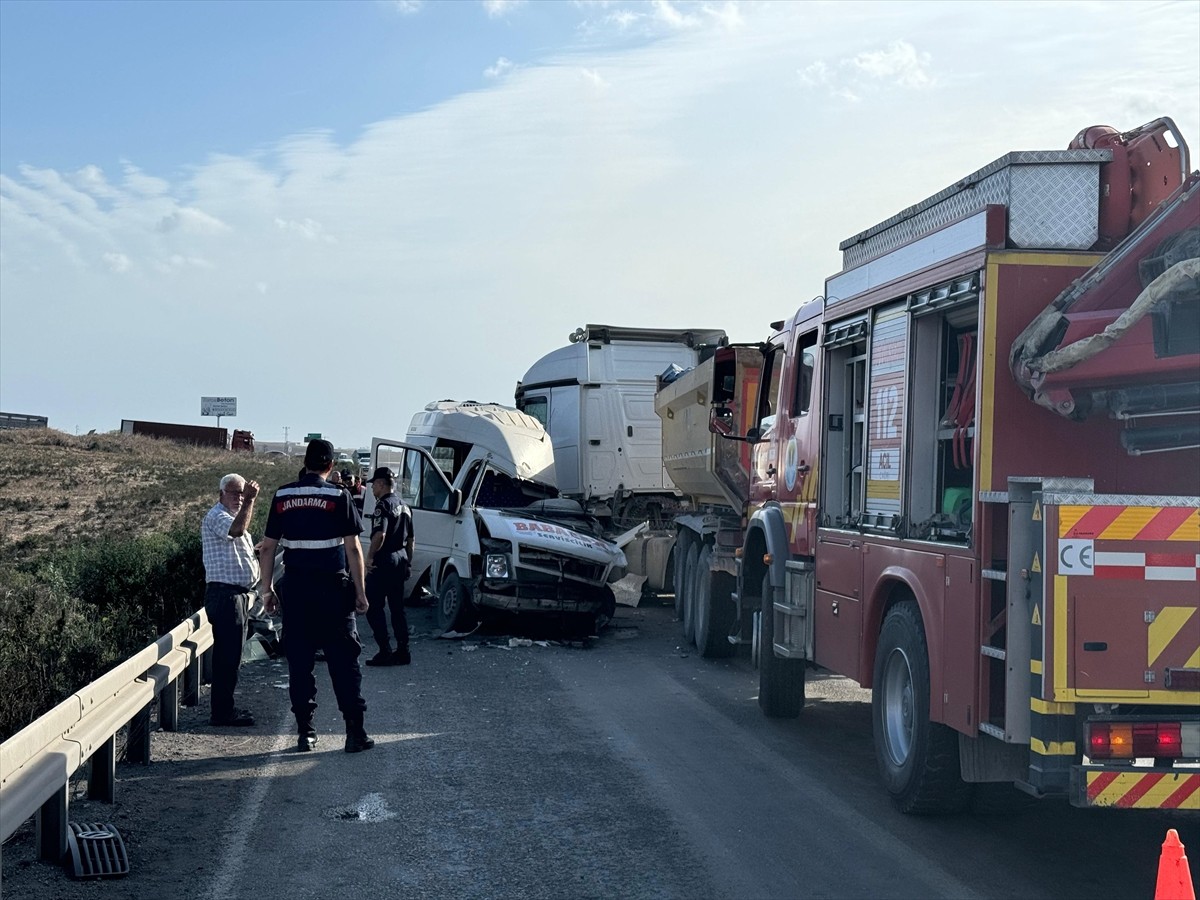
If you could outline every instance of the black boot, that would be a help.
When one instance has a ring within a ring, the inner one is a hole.
[[[346,730],[345,753],[355,753],[370,749],[375,745],[374,740],[368,737],[365,731],[363,723],[363,713],[349,714],[345,715]]]
[[[318,737],[311,719],[298,719],[298,729],[297,752],[308,752],[314,750],[318,741]]]

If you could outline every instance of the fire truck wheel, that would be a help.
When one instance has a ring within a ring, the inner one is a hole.
[[[723,658],[731,655],[736,647],[728,641],[728,634],[734,611],[730,597],[731,589],[728,584],[728,578],[722,573],[710,571],[712,556],[711,548],[706,545],[700,553],[697,563],[698,573],[695,601],[695,643],[703,658]]]
[[[685,646],[694,642],[695,596],[697,585],[697,579],[699,548],[696,542],[690,543],[685,556],[683,578],[682,629]]]
[[[805,703],[805,660],[778,658],[773,651],[774,613],[768,574],[764,575],[761,588],[761,605],[759,647],[759,704],[765,716],[779,718],[793,718],[799,715]]]
[[[903,602],[891,608],[880,632],[874,666],[872,708],[873,731],[877,760],[884,783],[894,803],[901,812],[911,814],[935,814],[960,811],[971,801],[970,785],[961,780],[957,733],[946,726],[930,721],[930,679],[927,644],[918,607],[914,602]]]
[[[683,612],[683,602],[685,593],[686,553],[688,548],[691,544],[691,532],[682,529],[675,543],[673,559],[674,563],[673,574],[674,599],[675,615],[677,620],[682,620]]]
[[[472,600],[470,588],[460,580],[456,573],[450,572],[446,577],[441,587],[437,612],[438,625],[442,632],[468,630],[476,625],[478,620],[476,609]]]

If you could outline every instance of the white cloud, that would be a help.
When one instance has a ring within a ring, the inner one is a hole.
[[[700,22],[695,16],[684,14],[672,4],[671,0],[652,0],[653,16],[655,20],[674,29],[683,29],[696,27]]]
[[[492,79],[498,78],[510,71],[514,65],[511,61],[502,56],[497,59],[496,63],[484,70],[485,77]]]
[[[728,0],[718,6],[707,4],[702,5],[702,11],[714,21],[727,30],[732,30],[740,28],[745,25],[738,3],[733,0]]]
[[[900,40],[892,42],[886,50],[860,53],[852,60],[852,64],[869,76],[880,80],[893,82],[903,87],[918,88],[928,87],[934,82],[929,73],[931,58],[930,53],[920,53],[907,41]]]
[[[644,16],[631,10],[627,9],[620,9],[608,14],[605,18],[608,22],[615,24],[619,29],[623,30],[627,29]]]
[[[301,220],[285,220],[276,216],[274,223],[278,229],[284,232],[297,235],[309,241],[322,241],[328,243],[337,243],[336,238],[323,233],[323,228],[320,223],[308,218]]]
[[[229,226],[212,216],[200,210],[186,207],[180,207],[173,210],[158,221],[156,229],[163,233],[168,233],[178,230],[193,234],[219,234],[229,230]]]
[[[412,15],[418,13],[421,9],[423,5],[423,0],[391,0],[391,5],[394,10],[401,15]]]
[[[607,89],[612,86],[601,76],[597,70],[593,69],[580,69],[581,73],[595,88],[603,90]]]
[[[483,7],[489,18],[502,18],[508,15],[521,6],[525,5],[526,0],[482,0]]]
[[[938,84],[931,73],[932,57],[928,52],[920,52],[908,41],[898,40],[890,43],[886,49],[860,52],[851,57],[841,59],[831,65],[823,59],[819,59],[798,71],[799,82],[803,87],[826,88],[832,96],[854,102],[860,102],[865,94],[885,90],[892,87],[916,90],[930,89]]]
[[[123,273],[128,271],[133,266],[128,257],[120,253],[107,252],[103,254],[103,258],[108,265],[109,269],[114,273]]]

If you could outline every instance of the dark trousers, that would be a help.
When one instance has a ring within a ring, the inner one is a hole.
[[[392,630],[396,640],[397,649],[406,649],[409,643],[408,625],[404,607],[404,586],[407,575],[407,563],[402,561],[399,565],[388,563],[381,564],[377,562],[372,571],[367,573],[365,587],[369,605],[367,618],[373,637],[381,651],[388,651],[390,647],[385,606],[390,613]]]
[[[275,588],[282,606],[285,652],[289,669],[289,690],[292,711],[300,722],[310,721],[316,708],[315,652],[319,649],[324,651],[338,707],[344,717],[361,716],[367,707],[361,693],[361,671],[358,661],[361,649],[358,637],[352,590],[348,588],[348,579],[340,573],[313,573],[288,569]]]
[[[211,582],[206,585],[205,608],[213,633],[211,695],[211,715],[215,720],[233,716],[234,696],[247,628],[247,613],[253,599],[253,589],[220,583]]]

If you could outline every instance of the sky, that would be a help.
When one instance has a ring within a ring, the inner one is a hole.
[[[272,443],[319,432],[340,447],[368,446],[372,436],[399,438],[425,403],[445,399],[512,403],[515,384],[534,363],[587,323],[664,328],[724,328],[735,341],[755,341],[815,295],[842,266],[837,244],[1014,150],[1060,149],[1087,125],[1128,128],[1171,116],[1195,155],[1200,147],[1200,2],[682,2],[356,0],[352,2],[141,2],[0,0],[0,411],[49,417],[50,426],[68,432],[115,431],[123,418],[214,425],[199,414],[202,396],[236,397],[238,414],[219,421]]]

